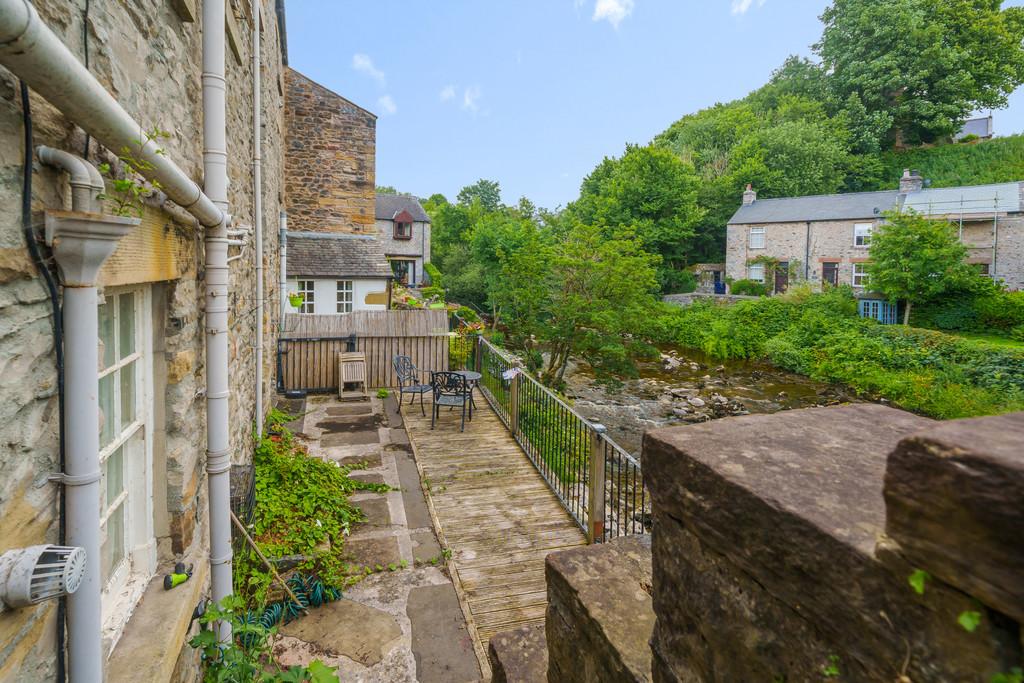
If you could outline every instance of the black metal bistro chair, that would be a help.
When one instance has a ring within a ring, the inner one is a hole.
[[[421,383],[420,372],[413,363],[411,357],[396,354],[393,358],[393,365],[399,384],[400,397],[399,402],[400,409],[406,392],[412,394],[409,406],[415,401],[417,393],[420,398],[421,413],[425,418],[425,411],[423,401],[423,394],[432,392],[432,385]]]
[[[473,415],[469,406],[471,398],[469,392],[469,384],[463,375],[451,372],[436,372],[431,374],[431,383],[433,387],[433,397],[431,429],[433,429],[441,407],[446,406],[453,409],[461,406],[462,413],[460,431],[464,431],[466,419],[467,409],[470,410],[470,421]]]

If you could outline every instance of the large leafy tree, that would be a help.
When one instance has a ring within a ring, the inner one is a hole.
[[[958,238],[955,227],[946,221],[929,219],[911,211],[888,214],[887,221],[872,234],[867,286],[884,294],[892,300],[905,300],[904,323],[908,325],[912,304],[932,299],[944,293],[967,287],[972,279],[978,277],[966,262],[967,249]]]
[[[465,187],[457,194],[457,200],[460,205],[468,207],[475,203],[479,204],[484,211],[497,211],[501,204],[500,186],[498,182],[484,179],[480,179],[474,184]]]
[[[825,66],[832,95],[842,101],[857,94],[869,115],[887,118],[889,139],[897,145],[936,141],[953,133],[974,109],[1005,107],[1008,95],[1024,81],[1024,9],[1017,7],[1001,9],[1002,0],[835,0],[821,17],[825,25],[823,36],[815,48]]]
[[[649,146],[628,146],[623,156],[617,159],[606,158],[583,182],[579,199],[569,207],[569,213],[583,223],[600,227],[607,238],[614,238],[623,228],[635,235],[643,249],[662,258],[658,274],[662,287],[671,287],[672,273],[689,265],[695,226],[704,214],[697,204],[697,192],[700,181],[692,165],[663,147]]]
[[[555,245],[551,254],[545,301],[541,314],[543,323],[536,328],[542,348],[547,352],[547,360],[541,379],[550,386],[561,386],[570,356],[583,357],[599,374],[627,374],[635,370],[633,359],[648,348],[636,340],[633,334],[649,321],[656,303],[654,295],[658,288],[656,269],[658,258],[641,250],[639,241],[626,231],[609,240],[600,227],[574,222],[562,240]]]

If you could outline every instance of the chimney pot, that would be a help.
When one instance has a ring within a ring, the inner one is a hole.
[[[899,184],[899,193],[906,194],[913,192],[921,191],[924,186],[924,180],[917,170],[904,169],[903,175],[900,179]]]

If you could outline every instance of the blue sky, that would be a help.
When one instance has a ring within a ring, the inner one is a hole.
[[[764,83],[789,54],[806,54],[821,32],[819,17],[828,0],[519,0],[512,2],[469,0],[288,0],[287,17],[290,66],[377,114],[377,183],[424,196],[440,192],[452,199],[460,188],[482,177],[500,181],[504,201],[511,204],[523,195],[550,209],[576,198],[581,180],[604,156],[621,154],[627,142],[645,143],[685,113],[742,96]],[[1009,110],[994,113],[997,134],[1024,132],[1024,87],[1012,96]]]

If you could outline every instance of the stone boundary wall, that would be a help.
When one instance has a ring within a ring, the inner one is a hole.
[[[1024,526],[1024,450],[1024,414],[941,423],[890,408],[864,404],[730,418],[709,423],[649,432],[644,439],[644,476],[653,501],[653,604],[657,619],[652,641],[654,681],[806,681],[828,678],[846,681],[988,681],[1021,665],[1024,565],[1020,531]],[[908,579],[919,569],[929,573],[919,594]],[[978,625],[970,633],[959,622],[965,614]]]

